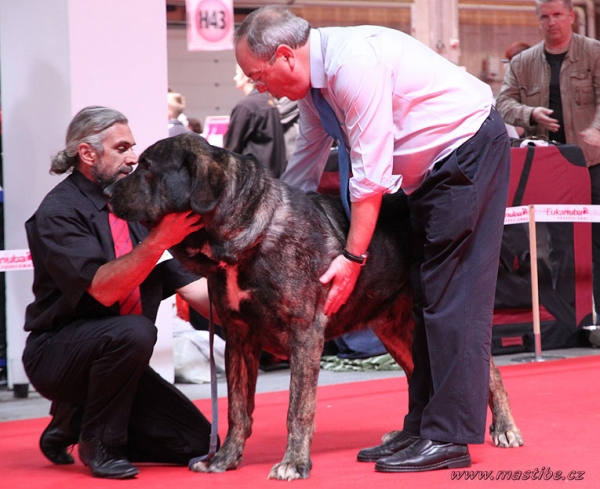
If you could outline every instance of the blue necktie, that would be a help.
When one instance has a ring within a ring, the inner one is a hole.
[[[322,125],[326,132],[338,142],[338,155],[340,186],[340,192],[344,209],[350,220],[349,186],[350,158],[345,144],[341,127],[337,118],[332,108],[322,95],[320,89],[311,88],[311,95],[315,106],[319,114]]]

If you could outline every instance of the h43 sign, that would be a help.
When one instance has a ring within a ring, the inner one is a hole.
[[[212,51],[233,49],[233,34],[234,28],[233,5],[233,0],[186,0],[187,24],[188,50],[193,51]]]

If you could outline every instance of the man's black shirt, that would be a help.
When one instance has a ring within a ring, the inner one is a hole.
[[[33,292],[36,299],[26,308],[25,331],[53,331],[74,321],[119,314],[118,302],[109,307],[105,307],[86,292],[98,269],[104,264],[115,259],[113,243],[108,221],[107,199],[99,186],[89,180],[78,171],[74,171],[46,195],[35,214],[25,224],[34,270]],[[178,261],[172,257],[158,264],[140,287],[144,315],[154,322],[161,300],[174,294],[175,290],[198,279],[196,275],[185,271]],[[129,223],[134,246],[147,236],[148,230],[138,223]]]

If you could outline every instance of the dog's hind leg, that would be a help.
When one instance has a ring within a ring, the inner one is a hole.
[[[407,380],[411,377],[414,367],[412,356],[412,342],[414,326],[414,322],[412,314],[412,297],[409,293],[405,293],[395,301],[393,307],[382,312],[378,318],[370,323],[371,328],[381,341],[386,349],[406,374]]]
[[[390,320],[380,318],[373,325],[373,330],[381,340],[383,344],[391,355],[403,369],[409,380],[412,373],[413,366],[411,350],[413,322],[409,307],[397,301],[394,313],[387,316]],[[515,422],[511,411],[507,392],[503,383],[501,375],[492,357],[490,363],[489,407],[492,413],[492,423],[490,427],[490,434],[495,445],[504,448],[522,446],[524,442],[520,431]],[[382,439],[384,443],[397,435],[399,431],[395,430],[383,435]],[[402,306],[398,310],[398,305]]]
[[[255,402],[254,398],[255,394],[261,348],[259,341],[251,334],[239,334],[244,330],[248,332],[248,326],[236,324],[232,326],[225,326],[226,345],[225,356],[228,396],[228,431],[222,446],[210,462],[198,462],[189,468],[197,472],[221,472],[237,468],[242,458],[246,440],[251,436]]]
[[[310,458],[310,446],[313,436],[318,378],[320,369],[320,361],[324,343],[323,326],[315,325],[307,329],[305,325],[291,324],[289,330],[295,332],[296,337],[291,340],[290,363],[290,395],[287,420],[288,437],[286,451],[281,462],[272,467],[268,478],[283,480],[303,479],[308,478],[312,465]]]
[[[490,369],[489,406],[492,413],[492,422],[489,429],[492,440],[495,446],[506,448],[512,448],[522,446],[524,443],[521,433],[514,420],[510,406],[507,392],[503,383],[500,372],[491,358]],[[382,440],[384,443],[394,438],[400,431],[394,430],[383,435]]]
[[[518,447],[524,445],[522,435],[514,420],[510,407],[508,396],[499,371],[492,358],[490,362],[490,379],[489,404],[492,414],[492,423],[490,426],[490,434],[495,445],[503,448],[514,447]]]

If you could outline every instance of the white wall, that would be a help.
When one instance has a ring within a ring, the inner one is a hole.
[[[66,127],[74,114],[86,105],[99,104],[115,108],[127,115],[140,151],[155,141],[167,135],[166,120],[167,62],[165,1],[159,0],[0,0],[0,41],[5,221],[5,249],[28,248],[23,224],[35,210],[46,193],[60,181],[60,177],[48,175],[51,154],[64,148]],[[22,367],[20,357],[26,337],[23,328],[25,306],[32,300],[31,288],[32,274],[29,270],[6,273],[7,291],[7,329],[9,385],[28,382]]]
[[[167,26],[164,0],[0,0],[0,41],[5,220],[5,250],[28,248],[23,224],[33,213],[46,193],[62,178],[48,173],[51,155],[63,148],[66,128],[73,115],[84,106],[94,104],[110,106],[123,112],[129,119],[137,144],[138,153],[157,140],[166,137],[166,93],[169,86],[185,95],[187,103],[186,114],[199,118],[202,123],[207,115],[228,115],[237,101],[243,96],[234,86],[235,59],[233,51],[188,52],[185,28]],[[23,326],[25,308],[32,300],[31,286],[33,277],[31,271],[6,272],[6,300],[9,385],[28,383],[20,359],[26,337]],[[172,337],[170,327],[159,326],[159,337],[153,366],[167,379],[173,378],[168,364]],[[168,321],[170,314],[162,312],[163,321]]]
[[[184,27],[169,27],[167,31],[168,65],[168,83],[172,90],[183,94],[186,99],[186,115],[190,117],[197,117],[203,124],[207,115],[229,115],[236,102],[242,98],[243,94],[235,88],[233,80],[236,63],[233,51],[195,51],[191,52],[187,50],[186,31]]]

